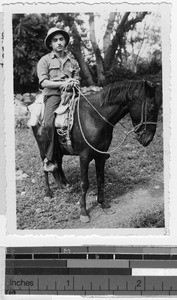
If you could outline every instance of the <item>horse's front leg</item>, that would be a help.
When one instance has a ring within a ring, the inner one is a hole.
[[[107,209],[111,207],[111,206],[104,198],[104,169],[106,157],[102,155],[95,158],[96,171],[97,179],[97,187],[98,191],[97,198],[98,203],[100,203],[102,208],[105,209]]]
[[[52,197],[52,192],[50,188],[49,181],[48,172],[45,172],[44,170],[45,180],[45,197],[53,198]]]
[[[86,207],[86,194],[89,187],[88,175],[88,171],[89,163],[90,162],[88,156],[84,155],[80,155],[80,161],[81,179],[81,192],[80,209],[80,221],[86,223],[90,221],[89,215],[87,214]]]

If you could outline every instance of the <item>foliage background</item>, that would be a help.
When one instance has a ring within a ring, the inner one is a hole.
[[[160,15],[156,12],[121,13],[117,12],[111,12],[104,16],[97,13],[89,13],[81,14],[77,13],[33,14],[13,14],[13,46],[14,68],[14,89],[15,93],[38,92],[38,80],[36,72],[36,65],[39,59],[48,52],[44,45],[44,40],[48,29],[54,26],[67,30],[72,38],[68,49],[79,63],[81,70],[81,86],[97,85],[102,86],[117,80],[145,78],[155,81],[161,82],[162,58],[160,20]]]

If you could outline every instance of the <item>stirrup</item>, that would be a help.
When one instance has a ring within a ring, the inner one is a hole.
[[[57,131],[58,134],[63,137],[64,136],[67,134],[67,128],[65,127],[63,128],[58,128]]]

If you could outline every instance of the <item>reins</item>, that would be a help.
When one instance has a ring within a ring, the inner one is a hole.
[[[78,90],[79,94],[77,105],[77,109],[78,121],[81,133],[83,138],[87,145],[95,151],[101,154],[110,154],[114,152],[121,147],[121,146],[124,142],[130,133],[135,132],[135,133],[139,130],[142,125],[145,125],[145,130],[144,128],[143,133],[146,129],[146,124],[151,124],[155,125],[158,123],[156,122],[147,122],[147,105],[146,100],[144,101],[143,102],[141,113],[141,120],[139,124],[137,125],[127,133],[126,133],[124,138],[119,145],[115,148],[109,151],[102,151],[96,148],[90,144],[86,138],[82,128],[80,117],[80,109],[79,111],[80,98],[81,94],[83,97],[89,104],[97,113],[104,121],[114,128],[116,126],[111,123],[103,116],[100,113],[85,96],[77,86],[74,87]],[[145,121],[143,121],[144,119],[144,110],[145,112]],[[124,127],[121,123],[120,124]]]
[[[93,106],[95,105],[92,105],[92,104],[85,96],[81,91],[79,88],[77,88],[79,92],[79,94],[83,96],[84,98],[89,104],[97,113],[104,121],[113,127],[115,126],[110,122],[103,116],[102,116],[98,110]]]

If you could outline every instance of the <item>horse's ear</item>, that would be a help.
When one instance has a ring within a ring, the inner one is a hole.
[[[152,98],[155,97],[155,91],[156,87],[154,83],[150,82],[151,81],[144,80],[144,88],[146,97]]]
[[[157,84],[147,80],[145,80],[145,86],[148,87],[154,88],[158,85]]]
[[[146,96],[150,97],[150,98],[154,97],[155,98],[155,102],[159,109],[162,104],[162,84],[160,83],[156,83],[158,82],[154,83],[146,80],[144,81],[145,85],[145,90]]]

